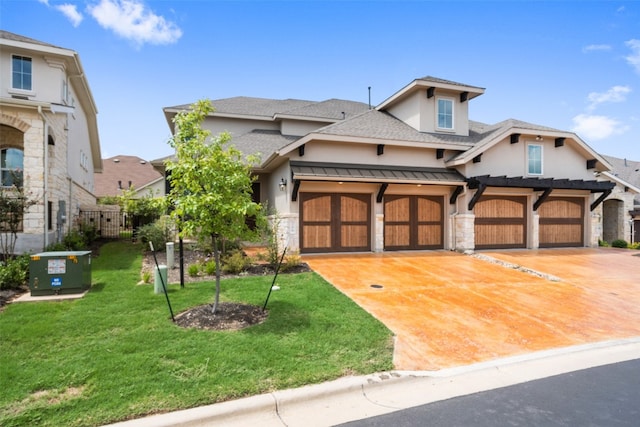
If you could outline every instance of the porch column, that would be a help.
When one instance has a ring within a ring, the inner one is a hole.
[[[454,228],[454,244],[453,249],[460,252],[469,251],[473,251],[475,248],[475,229],[474,231],[475,218],[475,214],[458,214],[453,216]]]

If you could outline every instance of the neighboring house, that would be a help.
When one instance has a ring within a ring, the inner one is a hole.
[[[277,211],[280,237],[289,249],[303,252],[384,251],[434,249],[467,250],[497,248],[575,247],[596,246],[602,234],[602,201],[611,196],[616,184],[604,174],[612,169],[607,161],[573,133],[511,119],[490,125],[473,121],[468,118],[468,103],[485,92],[482,88],[431,77],[415,80],[372,109],[367,104],[332,99],[327,101],[277,100],[240,97],[212,101],[216,110],[206,118],[203,127],[213,132],[230,131],[233,145],[245,153],[261,153],[261,163],[253,169],[258,178],[254,189],[255,197]],[[171,131],[175,114],[190,107],[183,105],[163,109]],[[617,208],[623,217],[629,217],[627,197]]]
[[[618,188],[622,194],[619,199],[612,203],[606,200],[603,207],[604,213],[604,221],[603,240],[610,242],[616,238],[620,238],[629,241],[640,242],[640,161],[636,161],[607,156],[604,158],[612,165],[612,169],[608,174],[612,175],[613,180],[619,182]],[[626,215],[620,215],[620,209],[611,205],[622,203],[623,199],[631,197],[630,193],[635,194],[633,201],[627,199],[624,205],[626,210],[630,205],[629,215],[633,218],[632,222]],[[606,215],[610,211],[613,215]]]
[[[38,201],[24,214],[22,230],[18,237],[16,252],[41,250],[68,232],[71,224],[78,214],[80,205],[95,203],[94,188],[94,172],[99,172],[102,167],[97,121],[97,109],[77,52],[0,30],[0,150],[2,158],[2,185],[5,189],[11,187],[11,174],[16,172],[22,175],[25,191]]]
[[[133,198],[149,197],[161,197],[165,195],[165,184],[163,175],[155,169],[149,162],[136,156],[119,155],[102,160],[103,168],[101,173],[96,173],[94,177],[95,181],[95,194],[98,199],[108,196],[119,196],[123,194],[123,190],[134,190]]]

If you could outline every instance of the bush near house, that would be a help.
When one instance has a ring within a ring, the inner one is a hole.
[[[621,248],[626,248],[629,246],[627,242],[625,240],[621,239],[617,239],[610,243],[612,247]]]
[[[3,261],[0,261],[0,290],[18,289],[24,286],[28,282],[29,259],[29,255],[22,255],[15,258],[9,258]]]

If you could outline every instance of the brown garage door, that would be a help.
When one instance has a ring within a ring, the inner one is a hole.
[[[585,202],[583,198],[572,198],[550,197],[538,208],[539,218],[539,243],[540,247],[563,247],[584,246],[584,204]]]
[[[526,248],[526,197],[514,196],[509,197],[501,196],[483,196],[474,207],[475,219],[475,248],[480,249],[511,248]]]
[[[334,252],[367,251],[371,250],[371,195],[361,194],[301,193],[300,230],[300,248],[302,253],[321,252]]]
[[[384,240],[385,250],[407,250],[430,249],[442,249],[444,236],[443,228],[443,198],[428,196],[408,196],[391,195],[385,196],[384,209]]]

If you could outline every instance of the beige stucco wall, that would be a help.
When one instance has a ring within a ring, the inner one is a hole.
[[[288,155],[291,160],[336,163],[356,164],[390,166],[417,167],[424,167],[445,168],[444,159],[436,159],[436,149],[384,145],[384,154],[377,156],[377,144],[366,144],[339,142],[325,142],[311,141],[305,145],[305,156],[299,156],[296,149]]]
[[[217,116],[209,117],[202,123],[202,128],[210,131],[214,137],[223,132],[229,132],[232,136],[239,136],[255,129],[270,130],[279,130],[279,124],[271,121],[249,120],[243,120],[233,119]]]
[[[480,176],[485,175],[515,177],[546,177],[560,179],[573,179],[594,180],[594,170],[586,169],[586,159],[569,144],[565,143],[563,147],[555,147],[554,138],[546,137],[541,141],[536,141],[533,135],[528,136],[522,135],[518,143],[510,144],[510,138],[504,139],[484,152],[479,163],[470,163],[466,165],[465,172],[470,176]],[[527,154],[527,148],[529,144],[541,145],[543,150],[543,175],[528,175]]]

